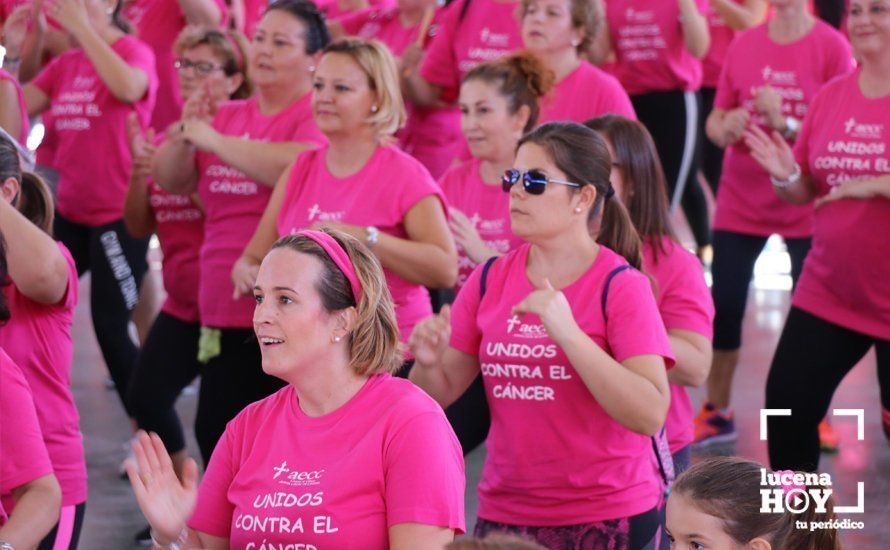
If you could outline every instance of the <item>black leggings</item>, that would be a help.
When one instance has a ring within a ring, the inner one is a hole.
[[[652,92],[630,97],[640,122],[646,126],[653,138],[664,170],[673,209],[680,205],[690,226],[698,246],[704,246],[710,243],[710,226],[706,199],[698,179],[700,156],[699,119],[701,108],[701,99],[697,92],[674,91]]]
[[[707,119],[712,111],[716,93],[716,88],[703,88],[700,91],[703,106],[702,115],[699,119],[699,132],[701,147],[701,169],[707,184],[708,184],[714,197],[716,198],[719,181],[722,174],[722,166],[724,154],[724,150],[713,143],[707,136],[705,129]]]
[[[717,229],[714,233],[714,253],[712,267],[712,294],[715,305],[714,334],[713,347],[717,350],[731,351],[739,348],[741,344],[742,325],[748,294],[748,288],[753,275],[754,265],[769,237],[746,235]],[[803,263],[811,244],[811,238],[784,239],[791,259],[791,279],[796,283],[802,269]]]
[[[209,360],[203,368],[195,426],[197,440],[205,466],[209,463],[214,448],[225,430],[226,424],[248,405],[270,395],[284,386],[284,381],[263,373],[261,354],[253,329],[221,329],[220,354]]]
[[[187,322],[162,311],[155,320],[143,346],[133,374],[129,394],[130,406],[139,428],[157,433],[171,454],[184,450],[186,443],[182,427],[174,406],[175,402],[182,390],[186,387],[199,375],[202,365],[197,359],[200,324],[196,322]]]
[[[815,471],[818,466],[820,449],[819,444],[818,425],[828,411],[833,394],[847,373],[859,362],[872,346],[876,347],[878,375],[881,388],[890,388],[890,340],[882,340],[841,327],[792,306],[783,330],[770,370],[766,387],[766,408],[778,408],[791,409],[791,416],[768,416],[768,446],[771,467],[775,470]],[[890,409],[890,392],[882,391],[881,400],[884,408]]]
[[[86,502],[75,505],[63,506],[60,511],[60,519],[38,546],[38,550],[77,550],[84,521]]]
[[[130,337],[128,328],[132,311],[138,302],[140,285],[148,267],[146,259],[149,239],[136,239],[129,235],[122,220],[96,227],[81,225],[70,221],[56,213],[54,227],[55,236],[69,249],[74,259],[79,277],[89,270],[91,274],[90,295],[90,305],[95,334],[103,356],[120,398],[128,415],[133,416],[128,404],[127,393],[138,354],[137,346]]]

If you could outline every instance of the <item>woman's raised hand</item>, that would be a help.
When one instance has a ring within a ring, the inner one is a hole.
[[[450,306],[445,304],[438,314],[423,320],[416,325],[409,339],[408,346],[415,358],[416,364],[425,367],[438,367],[441,363],[449,344],[451,331]]]
[[[176,475],[171,459],[157,434],[140,431],[133,445],[136,462],[127,464],[127,472],[140,508],[157,536],[159,542],[176,541],[186,526],[186,522],[191,515],[197,499],[198,469],[194,460],[188,459],[184,465],[182,482]]]
[[[778,180],[788,180],[794,172],[794,168],[796,163],[792,149],[784,138],[776,131],[772,131],[771,135],[767,135],[764,131],[755,125],[751,125],[745,133],[744,138],[746,144],[749,148],[752,156],[770,175]]]

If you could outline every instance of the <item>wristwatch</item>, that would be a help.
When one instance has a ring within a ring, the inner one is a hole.
[[[8,542],[0,540],[0,550],[15,550],[12,544]]]
[[[377,244],[379,237],[379,231],[377,227],[373,226],[367,226],[366,229],[367,236],[366,239],[366,243],[369,248],[373,248]]]
[[[800,179],[802,175],[802,171],[800,165],[795,162],[792,172],[787,179],[782,180],[774,177],[770,176],[771,183],[778,188],[786,188],[792,186],[797,183]]]

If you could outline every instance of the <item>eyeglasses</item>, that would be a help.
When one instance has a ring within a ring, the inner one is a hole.
[[[224,69],[223,67],[206,61],[198,61],[194,62],[185,58],[177,58],[174,62],[174,66],[178,72],[183,72],[190,68],[194,69],[196,73],[205,76],[212,74],[215,71]]]
[[[516,169],[509,169],[505,171],[502,180],[502,188],[504,192],[510,192],[511,188],[517,183],[522,180],[524,190],[531,195],[540,195],[544,193],[547,184],[554,183],[575,187],[582,187],[582,185],[577,183],[567,181],[548,178],[546,174],[540,170],[534,169],[523,172]]]

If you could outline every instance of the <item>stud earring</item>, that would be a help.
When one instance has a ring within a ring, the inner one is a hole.
[[[372,105],[371,110],[372,113],[377,113],[378,111],[378,106],[376,105]]]
[[[582,209],[580,207],[576,207],[574,210],[575,213],[581,213]]]
[[[335,336],[334,338],[334,342],[340,342],[342,338],[339,336]]]

